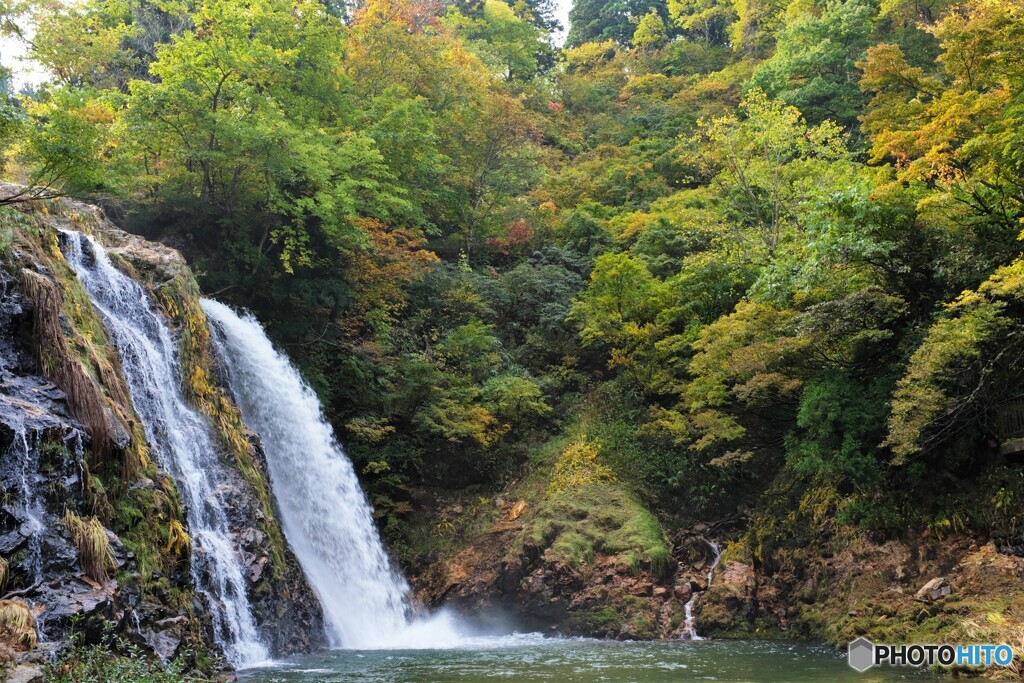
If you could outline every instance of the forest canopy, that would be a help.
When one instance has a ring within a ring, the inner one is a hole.
[[[31,24],[30,55],[47,71],[47,82],[14,93],[9,76],[0,111],[5,175],[40,189],[5,201],[61,194],[93,198],[127,228],[181,248],[194,265],[205,293],[253,310],[319,393],[386,524],[400,525],[413,486],[496,489],[528,468],[530,450],[596,412],[600,425],[588,463],[627,486],[664,518],[694,518],[757,503],[784,483],[786,505],[826,517],[885,536],[911,525],[947,528],[952,518],[980,525],[1007,496],[1024,495],[1022,484],[998,459],[999,413],[1020,403],[1024,322],[1024,5],[1006,0],[575,0],[565,47],[555,45],[553,6],[545,0],[370,0],[354,3],[312,0],[34,0],[5,7],[7,31]]]

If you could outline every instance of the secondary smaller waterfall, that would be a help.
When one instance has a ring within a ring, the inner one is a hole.
[[[16,493],[17,505],[22,517],[26,520],[19,532],[28,539],[28,551],[32,574],[32,583],[42,580],[42,554],[40,534],[45,528],[43,505],[39,495],[39,488],[42,484],[39,465],[38,435],[21,428],[16,432],[8,452],[5,457],[18,464],[20,477],[19,489]]]
[[[323,415],[318,398],[285,356],[276,351],[257,320],[250,316],[241,317],[222,303],[204,299],[202,303],[229,376],[229,383],[247,425],[259,434],[265,450],[272,487],[286,536],[324,608],[333,646],[357,649],[444,647],[459,642],[450,621],[442,615],[427,621],[409,621],[408,585],[391,567],[373,521],[371,509],[361,489],[354,470]]]
[[[270,656],[258,636],[237,551],[217,488],[222,471],[208,420],[187,402],[181,388],[182,378],[176,345],[164,320],[157,314],[144,288],[113,266],[103,247],[82,233],[67,231],[65,237],[66,257],[99,312],[119,354],[133,404],[143,424],[147,439],[161,467],[173,475],[182,495],[192,541],[192,575],[197,589],[208,597],[216,636],[230,661],[239,667],[266,661]]]
[[[693,615],[693,608],[700,593],[694,592],[684,607],[685,620],[684,625],[684,634],[691,640],[695,641],[704,640],[696,631]],[[714,572],[721,558],[722,553],[719,545],[711,540],[707,542],[713,553],[714,557],[707,575],[707,582],[705,591],[711,587]]]

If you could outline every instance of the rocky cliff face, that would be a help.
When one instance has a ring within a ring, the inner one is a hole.
[[[226,388],[226,377],[210,344],[208,324],[199,304],[198,285],[180,253],[163,245],[150,242],[107,225],[92,232],[126,270],[147,286],[179,338],[186,386],[192,400],[210,419],[221,437],[222,459],[234,466],[229,471],[230,478],[220,489],[234,533],[243,551],[241,559],[251,586],[250,597],[258,625],[274,656],[310,651],[326,644],[322,612],[296,558],[286,543],[273,505],[264,453],[257,436],[246,427]]]
[[[0,514],[0,554],[6,562],[5,586],[9,597],[27,605],[33,613],[39,637],[68,630],[73,615],[85,619],[86,628],[92,628],[94,615],[114,618],[117,581],[101,585],[81,574],[77,566],[77,550],[61,520],[67,507],[85,507],[86,479],[80,464],[89,437],[68,412],[64,393],[43,376],[30,347],[31,304],[18,290],[12,276],[4,271],[0,276],[3,294],[0,300],[0,482],[5,495]],[[125,566],[130,557],[114,534],[109,536],[115,566]],[[26,649],[27,642],[13,643],[17,649]]]
[[[757,560],[741,537],[726,553],[709,591],[702,596],[698,627],[709,636],[733,638],[768,637],[799,637],[829,641],[840,648],[861,635],[879,642],[967,642],[1018,643],[1024,631],[1024,598],[1019,589],[1024,570],[1023,558],[1002,552],[996,544],[961,533],[944,538],[923,534],[914,537],[878,543],[859,535],[836,542],[831,550],[811,547],[800,553],[776,551]]]
[[[86,643],[97,643],[112,632],[165,659],[189,654],[188,666],[199,666],[217,654],[206,609],[192,589],[187,526],[173,481],[152,463],[113,348],[97,315],[60,253],[59,229],[88,231],[114,252],[116,262],[150,289],[179,340],[190,397],[222,434],[220,458],[231,466],[232,477],[225,489],[232,531],[242,543],[244,565],[256,619],[267,644],[276,656],[321,646],[324,632],[320,607],[283,537],[274,512],[259,442],[244,426],[225,390],[209,349],[195,283],[179,253],[115,230],[97,208],[65,200],[0,211],[0,437],[0,593],[0,639],[4,661],[44,660],[66,644],[72,625]]]
[[[585,562],[572,565],[556,558],[552,550],[530,542],[525,532],[534,513],[529,509],[515,517],[507,504],[474,533],[457,534],[462,544],[446,555],[430,558],[411,576],[424,603],[447,606],[477,617],[482,623],[516,621],[520,627],[552,633],[622,639],[685,638],[684,605],[696,594],[692,609],[696,631],[701,637],[735,639],[787,638],[826,641],[840,648],[861,635],[878,642],[966,642],[1019,643],[1024,635],[1024,594],[1020,591],[1024,560],[1004,529],[993,530],[991,540],[960,533],[940,538],[928,532],[882,543],[853,532],[772,549],[755,546],[756,521],[737,515],[710,528],[700,525],[673,534],[672,565],[659,573],[648,567],[627,566],[619,556],[599,553]],[[432,519],[451,519],[450,506],[422,500]],[[714,538],[724,549],[709,586],[707,579],[712,563],[708,540]],[[568,529],[580,521],[566,519]]]

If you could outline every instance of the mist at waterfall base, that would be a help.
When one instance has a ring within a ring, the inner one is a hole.
[[[407,581],[393,569],[379,537],[370,508],[354,470],[324,416],[316,393],[305,383],[289,359],[275,349],[258,321],[250,315],[240,315],[222,303],[204,298],[202,306],[210,323],[213,340],[227,372],[229,385],[246,424],[258,434],[265,452],[273,494],[279,510],[283,530],[324,610],[332,647],[364,650],[458,647],[468,636],[452,614],[444,611],[433,615],[413,615]]]
[[[182,375],[178,349],[164,318],[158,314],[145,288],[113,266],[104,248],[91,237],[75,231],[63,231],[63,246],[66,259],[96,308],[119,355],[133,405],[143,425],[147,441],[160,467],[174,477],[184,504],[192,545],[192,574],[196,589],[206,599],[212,619],[215,637],[231,663],[238,667],[260,664],[270,657],[259,636],[248,597],[238,550],[217,485],[225,479],[209,421],[187,402],[182,390]]]

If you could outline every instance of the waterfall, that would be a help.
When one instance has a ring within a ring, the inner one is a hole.
[[[219,302],[204,299],[202,304],[212,328],[214,340],[226,367],[229,383],[247,425],[259,434],[264,447],[273,491],[286,536],[324,608],[333,646],[356,649],[442,647],[459,642],[450,622],[444,615],[424,621],[409,621],[408,584],[391,567],[374,524],[371,509],[361,489],[354,470],[323,415],[318,399],[286,357],[276,351],[258,322],[250,314],[242,317]]]
[[[698,635],[694,624],[693,609],[699,593],[695,591],[684,606],[685,619],[683,632],[685,636],[694,641],[704,640],[705,639]],[[707,543],[714,555],[712,562],[707,575],[707,582],[705,590],[710,589],[714,572],[721,558],[722,553],[720,546],[716,543],[709,540]]]
[[[143,287],[113,266],[103,248],[90,237],[77,232],[64,231],[66,257],[103,320],[120,358],[135,410],[142,421],[146,436],[160,466],[175,478],[183,499],[192,540],[192,574],[197,590],[208,599],[217,641],[233,665],[242,667],[268,660],[268,651],[260,641],[248,597],[236,543],[230,531],[226,511],[217,489],[224,475],[209,421],[185,400],[177,345]]]

